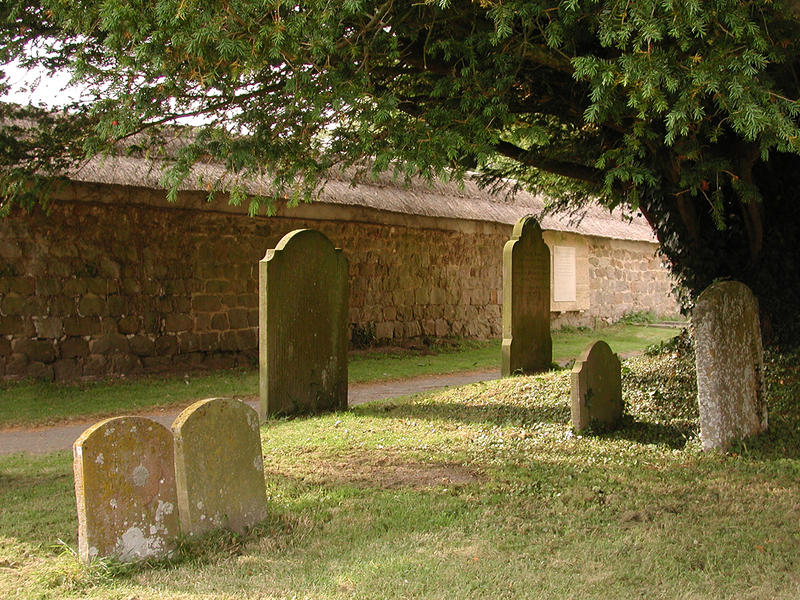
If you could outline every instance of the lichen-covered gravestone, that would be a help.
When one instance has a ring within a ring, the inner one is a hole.
[[[692,315],[696,347],[696,362],[698,397],[701,430],[700,435],[703,449],[723,449],[732,442],[767,429],[767,410],[764,395],[763,353],[757,300],[749,288],[741,282],[725,281],[712,284],[700,294]]]
[[[175,442],[175,457],[176,479],[181,526],[183,535],[196,535],[212,529],[224,527],[240,533],[266,517],[266,496],[258,415],[256,411],[240,401],[222,398],[215,398],[195,402],[178,416],[172,426]]]
[[[347,408],[347,356],[348,274],[347,260],[321,232],[306,229],[293,231],[283,237],[274,250],[269,250],[259,266],[260,416],[267,416],[343,409]]]
[[[87,563],[97,557],[110,556],[126,562],[167,555],[175,548],[179,528],[177,499],[175,483],[172,433],[161,424],[143,417],[118,417],[102,421],[86,430],[73,445],[75,485],[77,505],[79,556]]]
[[[590,344],[576,361],[571,372],[571,408],[572,426],[577,431],[582,431],[591,426],[598,425],[608,428],[619,426],[623,411],[623,405],[621,393],[621,366],[618,358],[605,341],[597,341]]]
[[[528,216],[519,220],[514,227],[512,237],[504,246],[503,255],[503,314],[502,375],[507,376],[517,373],[535,372],[549,368],[552,361],[552,344],[550,330],[550,252],[543,239],[541,228],[534,217]]]

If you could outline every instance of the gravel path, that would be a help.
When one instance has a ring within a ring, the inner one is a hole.
[[[396,381],[356,384],[348,387],[349,407],[370,401],[425,392],[451,386],[458,386],[475,382],[499,378],[501,374],[497,368],[444,375],[426,376]],[[61,450],[68,450],[83,431],[101,419],[90,419],[54,426],[23,429],[0,430],[0,454],[8,454],[17,452],[34,453],[43,453]],[[181,409],[159,409],[139,414],[150,417],[169,427]],[[258,400],[254,398],[246,401],[252,406],[256,407]]]

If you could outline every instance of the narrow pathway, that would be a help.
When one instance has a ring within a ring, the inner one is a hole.
[[[500,374],[498,368],[441,375],[426,376],[396,381],[354,384],[348,388],[349,406],[376,400],[426,392],[451,386],[458,386],[475,382],[499,378]],[[36,453],[45,453],[60,450],[68,450],[83,431],[101,419],[89,419],[55,426],[8,430],[0,430],[0,454],[8,454],[17,452]],[[169,427],[181,409],[156,409],[152,411],[137,414],[149,417]],[[256,408],[258,399],[250,399],[246,402]]]

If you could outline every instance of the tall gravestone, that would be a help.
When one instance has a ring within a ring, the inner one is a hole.
[[[195,535],[222,527],[241,533],[266,517],[266,496],[258,415],[256,411],[240,401],[222,398],[197,401],[182,412],[173,423],[177,493],[182,534]]]
[[[550,330],[550,252],[544,242],[539,224],[533,216],[525,216],[514,225],[512,237],[504,246],[503,255],[503,316],[502,375],[507,376],[517,373],[535,372],[549,368],[552,361],[552,344]]]
[[[696,303],[692,317],[695,336],[698,397],[701,430],[700,435],[703,449],[723,449],[733,441],[766,430],[768,425],[764,389],[763,353],[757,300],[750,289],[741,282],[724,281],[712,284],[701,293]]]
[[[573,428],[577,431],[582,431],[593,425],[599,425],[610,428],[617,426],[622,421],[623,405],[621,390],[621,365],[618,357],[604,341],[597,341],[590,344],[576,361],[571,372],[571,415]]]
[[[260,413],[261,417],[347,408],[347,364],[348,264],[340,249],[335,249],[327,237],[318,231],[305,229],[291,232],[284,236],[273,250],[269,250],[259,266],[259,297]]]
[[[110,556],[128,562],[167,555],[175,548],[178,532],[178,508],[174,473],[173,434],[161,424],[143,417],[118,417],[102,421],[86,430],[73,445],[76,498],[77,502],[79,555],[83,561],[89,563],[96,557]]]

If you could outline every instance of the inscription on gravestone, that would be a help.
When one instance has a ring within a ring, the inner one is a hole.
[[[700,435],[703,449],[723,449],[733,441],[767,429],[767,410],[764,395],[764,370],[758,304],[751,290],[743,283],[731,281],[713,283],[701,293],[696,303],[692,317],[695,336],[698,397],[701,430]]]
[[[237,400],[218,398],[198,401],[186,409],[177,417],[172,426],[175,442],[175,461],[177,492],[181,526],[184,535],[195,535],[213,529],[224,527],[240,533],[266,517],[266,497],[258,414],[254,409]]]
[[[552,361],[552,346],[550,330],[550,252],[543,239],[541,228],[534,217],[528,216],[519,220],[514,227],[512,237],[504,246],[503,255],[503,312],[502,375],[507,376],[517,373],[534,372],[548,368]]]
[[[571,372],[571,408],[572,426],[577,431],[582,431],[595,424],[610,427],[618,425],[622,417],[623,407],[621,388],[621,366],[618,358],[605,341],[597,341],[590,344],[576,361]]]
[[[110,556],[128,562],[166,555],[174,549],[178,534],[178,511],[174,472],[172,433],[161,424],[143,417],[119,417],[105,420],[87,429],[73,445],[76,499],[77,503],[79,556],[87,563],[97,557]]]
[[[347,408],[347,356],[348,270],[347,262],[340,249],[336,249],[326,236],[317,231],[306,229],[293,231],[282,238],[274,250],[269,250],[259,266],[259,303],[260,401],[260,417],[343,409]]]

